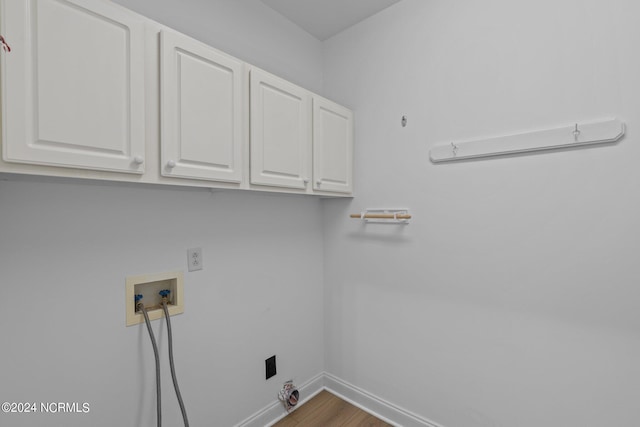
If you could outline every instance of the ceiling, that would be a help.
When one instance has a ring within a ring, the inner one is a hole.
[[[287,18],[318,39],[323,41],[392,5],[401,0],[261,0],[261,1]]]

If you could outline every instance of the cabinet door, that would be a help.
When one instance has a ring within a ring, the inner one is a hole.
[[[11,52],[2,56],[3,157],[4,161],[134,173],[144,173],[145,132],[143,63],[144,35],[142,22],[133,14],[110,2],[90,0],[2,0],[2,21],[0,30],[12,47]]]
[[[252,69],[250,81],[251,115],[251,183],[258,184],[303,189],[307,188],[311,163],[311,99],[308,91],[258,69]]]
[[[161,101],[162,115],[161,158],[163,175],[240,183],[242,179],[242,156],[243,124],[242,115],[243,63],[184,35],[170,31],[161,31]]]
[[[353,189],[352,181],[353,173],[353,112],[339,105],[320,97],[314,97],[313,102],[313,160],[314,190],[318,190],[345,193],[351,193]]]

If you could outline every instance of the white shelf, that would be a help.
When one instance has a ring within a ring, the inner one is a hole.
[[[432,162],[436,163],[521,153],[558,149],[572,147],[616,142],[625,134],[625,125],[619,119],[610,119],[601,121],[588,123],[579,123],[563,127],[484,139],[455,142],[442,143],[435,146],[430,150],[430,157]]]

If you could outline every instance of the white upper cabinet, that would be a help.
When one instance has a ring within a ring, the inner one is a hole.
[[[251,183],[255,184],[300,189],[306,189],[310,178],[311,162],[311,96],[308,91],[254,67],[250,72],[250,121]]]
[[[161,175],[238,183],[242,182],[243,104],[243,63],[212,48],[177,32],[162,30],[161,36]]]
[[[0,31],[11,47],[11,52],[0,52],[1,142],[0,172],[145,183],[292,193],[340,197],[350,196],[353,191],[353,115],[350,111],[309,91],[135,13],[108,0],[0,0]]]
[[[353,174],[353,142],[354,138],[353,121],[353,114],[350,110],[323,98],[314,95],[313,104],[313,162],[314,190],[349,193],[353,190],[352,180]]]
[[[2,0],[1,31],[12,47],[11,53],[2,55],[2,97],[3,160],[14,162],[143,174],[145,167],[144,42],[143,21],[136,15],[108,2],[85,0]]]

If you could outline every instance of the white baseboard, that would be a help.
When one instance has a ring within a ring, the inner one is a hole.
[[[336,377],[331,374],[325,373],[324,378],[325,389],[336,395],[346,401],[388,423],[398,427],[444,427],[434,422],[428,420],[372,394]]]
[[[326,390],[348,402],[392,425],[399,427],[444,427],[439,424],[421,417],[355,386],[331,374],[323,372],[298,387],[302,399],[297,407],[299,407],[321,391]],[[276,400],[234,427],[270,427],[288,414],[280,401]]]
[[[248,418],[236,425],[235,427],[266,427],[274,424],[283,418],[288,414],[282,402],[276,398],[274,402],[268,405]],[[298,407],[302,405],[307,401],[324,389],[324,373],[320,373],[308,381],[301,385],[296,385],[301,397]]]

